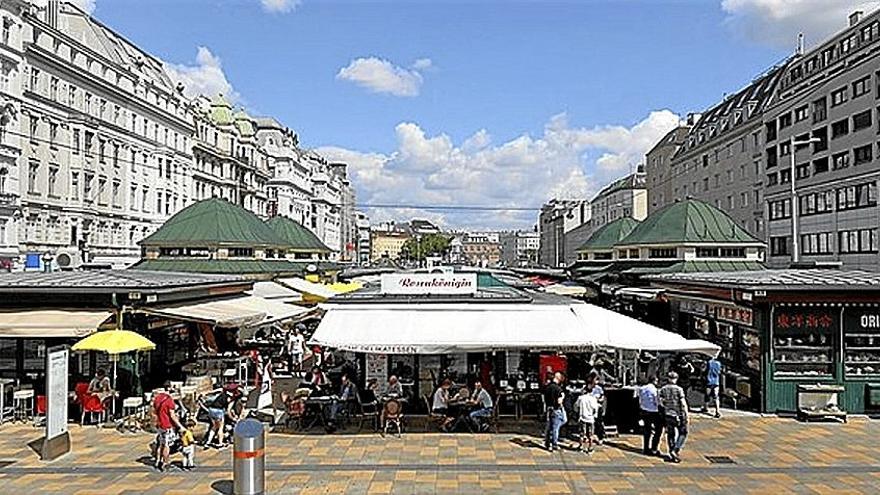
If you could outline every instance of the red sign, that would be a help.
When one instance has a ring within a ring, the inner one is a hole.
[[[796,311],[788,310],[776,312],[774,319],[774,325],[776,329],[805,330],[829,330],[835,328],[837,319],[835,314],[830,311],[820,311],[810,310]]]

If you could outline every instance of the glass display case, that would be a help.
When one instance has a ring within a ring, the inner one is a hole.
[[[740,361],[743,367],[754,372],[760,372],[761,353],[760,346],[760,337],[758,331],[751,328],[741,327],[740,354]]]
[[[834,330],[838,328],[836,316],[833,309],[816,311],[797,308],[786,308],[777,312],[774,317],[772,344],[772,358],[774,366],[774,376],[782,378],[820,378],[834,376]]]
[[[719,358],[726,363],[733,363],[735,356],[734,352],[735,346],[734,329],[733,325],[727,323],[717,322],[716,325],[716,337],[713,341],[721,347]]]
[[[869,313],[873,310],[863,310],[859,309],[847,314],[845,319],[843,356],[845,376],[849,378],[861,378],[878,379],[880,375],[880,317]]]
[[[693,325],[694,337],[706,340],[710,340],[710,323],[708,319],[700,317],[693,316]]]

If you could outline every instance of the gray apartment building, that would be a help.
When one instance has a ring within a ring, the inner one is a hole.
[[[766,188],[768,231],[768,261],[771,266],[786,266],[793,261],[814,262],[824,261],[841,262],[848,268],[876,269],[879,261],[877,231],[880,221],[877,199],[877,180],[880,175],[878,136],[880,127],[880,10],[866,17],[857,12],[850,17],[848,27],[817,47],[795,57],[784,70],[774,98],[765,109],[764,119],[766,137],[764,181]],[[793,238],[793,207],[797,207],[797,237]]]
[[[646,165],[649,211],[654,212],[677,201],[690,197],[707,202],[726,212],[743,228],[760,239],[766,238],[763,201],[763,161],[764,152],[762,110],[769,101],[785,67],[777,66],[765,72],[745,87],[699,115],[691,115],[687,121],[664,137],[646,156]]]

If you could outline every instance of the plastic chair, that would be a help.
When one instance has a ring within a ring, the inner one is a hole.
[[[93,419],[95,414],[98,414],[101,419],[105,416],[106,410],[103,403],[97,395],[88,393],[82,397],[81,408],[82,408],[81,425],[84,425],[86,412],[90,414],[90,419]]]
[[[36,411],[34,417],[34,427],[38,427],[41,422],[45,420],[47,407],[47,399],[45,395],[36,395]]]

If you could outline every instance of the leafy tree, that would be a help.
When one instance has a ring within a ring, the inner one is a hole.
[[[447,253],[452,237],[441,234],[427,234],[413,237],[412,237],[405,242],[401,250],[401,254],[406,258],[421,261],[430,256],[442,256]]]

